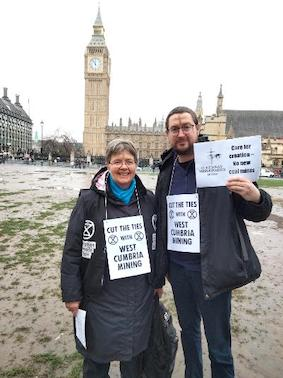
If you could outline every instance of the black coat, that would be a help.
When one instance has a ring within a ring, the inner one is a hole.
[[[231,194],[226,187],[198,188],[200,212],[200,236],[201,270],[204,294],[205,299],[212,298],[225,291],[242,286],[258,278],[261,272],[260,264],[250,241],[244,219],[256,222],[265,220],[270,214],[272,207],[271,196],[260,188],[261,200],[259,204],[247,201],[235,193]],[[167,247],[167,214],[166,203],[173,164],[174,152],[169,150],[164,157],[160,169],[155,196],[156,196],[157,220],[157,264],[158,270],[155,285],[157,288],[164,283],[164,278],[168,270]]]
[[[103,168],[94,178],[91,189],[85,189],[81,190],[76,204],[71,214],[66,235],[61,267],[61,281],[62,297],[64,302],[81,301],[86,299],[91,300],[92,296],[96,296],[103,286],[105,272],[107,267],[106,260],[104,231],[103,226],[103,221],[105,218],[105,191],[97,189],[95,184],[96,180],[106,169]],[[155,231],[154,214],[154,197],[153,193],[145,188],[141,182],[138,176],[136,176],[138,193],[147,236],[147,242],[151,266],[151,272],[148,276],[149,282],[153,282],[155,252],[152,248]],[[123,216],[138,215],[137,208],[137,203],[134,197],[128,206],[126,206],[115,199],[109,194],[108,198],[109,204],[112,209],[112,215],[108,218],[114,218]],[[83,241],[96,243],[95,251],[90,259],[82,258]],[[89,238],[84,236],[84,227],[87,220],[93,221],[95,228],[95,233]]]
[[[133,195],[130,205],[126,205],[114,198],[107,189],[100,186],[105,168],[96,175],[91,189],[81,191],[76,205],[71,215],[67,232],[61,267],[61,284],[63,301],[67,302],[80,301],[80,308],[86,310],[86,338],[87,350],[84,349],[77,339],[77,349],[85,356],[101,363],[117,360],[122,361],[130,359],[144,350],[147,346],[149,336],[153,306],[153,287],[152,283],[154,274],[155,233],[154,197],[152,192],[146,190],[137,176],[136,178],[139,201],[144,222],[151,267],[151,273],[114,280],[110,280],[105,245],[103,222],[106,218],[105,195],[107,190],[107,218],[109,219],[139,215],[136,197]]]

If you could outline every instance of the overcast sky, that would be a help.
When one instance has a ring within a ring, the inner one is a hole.
[[[195,109],[198,95],[202,91],[204,114],[214,114],[219,86],[223,83],[224,109],[283,110],[283,73],[282,42],[283,30],[281,0],[100,0],[100,6],[106,41],[112,61],[110,90],[110,112],[109,123],[118,123],[121,116],[127,124],[128,116],[137,121],[139,117],[149,125],[165,116],[174,106],[185,105]],[[4,96],[2,87],[7,87],[10,99],[15,103],[15,94],[19,94],[21,103],[34,122],[34,130],[40,130],[40,121],[44,120],[44,134],[49,135],[59,128],[81,141],[84,121],[84,51],[91,38],[98,5],[98,0],[0,0],[1,19],[0,24],[0,97]]]

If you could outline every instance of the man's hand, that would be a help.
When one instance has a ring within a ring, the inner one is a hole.
[[[73,316],[75,317],[78,311],[80,303],[79,301],[75,302],[65,302],[65,305],[67,309],[71,312],[72,312]]]
[[[260,202],[260,197],[261,197],[259,189],[249,180],[245,178],[241,177],[231,177],[226,183],[226,187],[227,187],[229,191],[239,194],[241,196],[247,201],[258,203]]]

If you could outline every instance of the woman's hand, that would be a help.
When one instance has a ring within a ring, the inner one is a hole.
[[[245,178],[241,177],[230,177],[226,183],[226,187],[227,187],[229,191],[239,194],[241,196],[247,201],[258,203],[260,202],[261,195],[259,189],[249,180]]]
[[[65,305],[67,309],[71,312],[72,312],[73,316],[75,317],[77,314],[79,308],[80,302],[78,301],[74,302],[65,302]]]

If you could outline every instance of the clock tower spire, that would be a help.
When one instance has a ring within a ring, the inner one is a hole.
[[[108,49],[106,45],[104,34],[104,29],[101,18],[100,7],[98,7],[97,16],[93,26],[93,33],[90,41],[86,48],[84,60],[85,94],[84,128],[83,137],[83,142],[85,153],[90,154],[101,160],[105,153],[106,144],[105,133],[109,117],[109,97],[110,75],[110,58]]]

